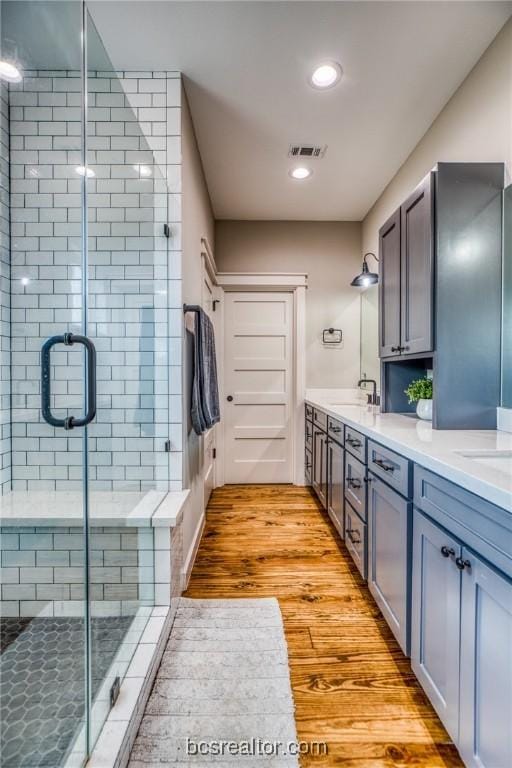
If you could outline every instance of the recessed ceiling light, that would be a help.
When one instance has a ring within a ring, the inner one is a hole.
[[[303,180],[309,178],[312,174],[312,170],[306,167],[300,166],[289,171],[289,175],[294,179],[299,180]]]
[[[75,168],[75,172],[80,176],[90,178],[95,177],[95,173],[91,168],[82,166],[80,166]]]
[[[337,62],[331,61],[329,62],[325,62],[316,67],[311,76],[310,81],[312,86],[318,89],[327,89],[333,87],[340,80],[342,73],[341,67]]]
[[[16,83],[22,81],[22,75],[19,69],[15,65],[4,60],[0,60],[0,78],[8,82]]]

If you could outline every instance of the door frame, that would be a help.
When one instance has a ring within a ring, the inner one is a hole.
[[[222,292],[280,292],[291,293],[293,297],[292,350],[292,371],[293,375],[292,390],[292,481],[294,485],[305,486],[304,454],[305,450],[304,419],[304,402],[306,390],[306,305],[307,273],[276,273],[222,272],[216,275],[217,284]],[[216,481],[218,487],[225,484],[225,422],[222,418],[217,441],[218,449],[217,454]],[[221,368],[219,379],[219,393],[221,404],[221,418],[225,396],[224,385],[224,370],[225,366],[224,337],[225,332],[223,302],[221,302],[221,312],[219,316],[219,340],[223,347]]]
[[[213,325],[216,342],[216,353],[219,396],[223,390],[223,371],[221,347],[224,335],[222,310],[223,306],[222,298],[223,290],[219,287],[217,277],[217,269],[213,252],[207,237],[202,237],[201,242],[201,267],[202,271],[201,306],[205,310],[204,284],[207,280],[211,286],[213,299],[216,303],[212,311],[208,315]],[[218,425],[214,425],[210,430],[213,434],[214,448],[217,456],[222,453],[223,431]],[[218,463],[216,458],[213,463],[213,488],[219,487],[218,476]],[[220,404],[221,420],[223,413],[223,403],[221,398]],[[201,449],[204,453],[204,438]]]

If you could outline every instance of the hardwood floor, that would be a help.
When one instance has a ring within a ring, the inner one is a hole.
[[[214,491],[208,508],[206,526],[186,596],[200,598],[276,596],[280,603],[289,649],[291,678],[299,740],[326,741],[329,753],[322,757],[302,757],[301,766],[347,766],[351,768],[374,768],[386,766],[421,766],[432,768],[463,766],[457,752],[427,699],[333,527],[310,490],[291,486],[228,486]]]

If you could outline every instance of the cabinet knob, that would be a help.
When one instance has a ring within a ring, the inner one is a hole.
[[[461,557],[457,557],[455,561],[456,564],[458,568],[462,571],[466,568],[470,569],[471,567],[471,563],[468,559],[464,560]]]
[[[391,352],[399,352],[400,350],[400,346],[392,346],[391,348]]]
[[[227,399],[228,402],[232,402],[233,400],[233,396],[229,395],[228,395],[226,399]]]
[[[455,550],[452,548],[450,548],[445,545],[444,544],[441,548],[441,553],[445,558],[452,557],[455,555]]]

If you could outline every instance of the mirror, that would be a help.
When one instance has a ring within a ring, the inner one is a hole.
[[[372,285],[361,293],[361,311],[360,315],[361,319],[360,335],[361,339],[360,360],[360,370],[361,378],[365,378],[374,379],[377,383],[378,389],[380,392],[380,366],[378,344],[378,295],[379,297],[378,285]]]
[[[502,373],[501,406],[512,409],[512,183],[504,190],[503,223],[503,299],[502,322]]]

